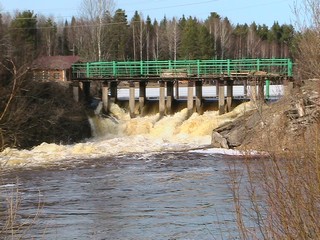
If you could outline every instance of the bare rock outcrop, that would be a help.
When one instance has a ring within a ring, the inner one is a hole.
[[[259,105],[257,108],[236,119],[232,122],[224,125],[214,130],[212,134],[214,140],[211,146],[218,147],[217,138],[220,142],[220,146],[224,148],[252,149],[265,151],[269,149],[277,149],[281,150],[290,148],[288,146],[295,146],[296,141],[305,141],[306,138],[311,139],[313,135],[311,129],[320,122],[320,100],[319,96],[320,82],[309,80],[301,86],[294,88],[288,96],[283,97],[278,101],[274,103]],[[224,144],[226,140],[227,146]],[[218,139],[216,136],[220,136]]]

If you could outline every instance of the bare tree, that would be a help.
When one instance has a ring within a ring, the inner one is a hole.
[[[103,30],[104,26],[104,19],[107,13],[108,14],[112,15],[113,11],[114,13],[115,4],[113,0],[82,0],[80,8],[80,14],[82,18],[86,24],[82,27],[86,28],[86,33],[89,34],[93,44],[93,51],[95,54],[95,60],[101,61],[102,57]]]
[[[169,46],[169,50],[170,58],[174,60],[177,60],[177,53],[178,45],[180,40],[180,36],[178,27],[178,23],[176,18],[173,18],[172,21],[168,21],[167,26],[167,31]]]
[[[221,22],[220,27],[220,31],[221,49],[221,59],[223,59],[226,57],[227,51],[230,46],[230,42],[231,38],[232,28],[230,23],[228,19],[226,18]]]
[[[320,63],[319,59],[320,53],[320,2],[317,0],[303,0],[301,4],[299,5],[296,3],[294,10],[296,17],[296,27],[300,33],[297,46],[298,52],[296,59],[298,67],[300,73],[303,78],[320,78]]]

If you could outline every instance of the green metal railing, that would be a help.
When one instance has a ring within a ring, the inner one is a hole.
[[[166,74],[179,77],[206,77],[223,75],[226,76],[230,76],[234,74],[249,73],[260,71],[275,75],[292,77],[293,73],[293,64],[291,59],[238,59],[234,60],[229,59],[225,60],[202,60],[154,61],[137,61],[119,62],[115,61],[109,62],[90,62],[73,64],[72,69],[72,78],[74,79],[113,78],[123,77],[130,78],[135,78],[140,77],[144,78],[153,77],[162,77]]]

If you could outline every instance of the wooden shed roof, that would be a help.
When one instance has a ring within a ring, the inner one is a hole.
[[[35,60],[32,64],[31,69],[36,70],[36,69],[43,70],[63,70],[70,69],[72,65],[73,64],[81,61],[79,56],[48,56],[44,57],[41,57]]]

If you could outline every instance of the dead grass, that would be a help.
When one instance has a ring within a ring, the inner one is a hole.
[[[0,239],[29,239],[28,235],[32,228],[37,222],[41,216],[41,212],[43,208],[42,202],[40,196],[39,192],[38,203],[35,204],[36,208],[34,214],[27,216],[24,215],[22,219],[21,214],[21,209],[23,201],[22,196],[20,192],[18,187],[8,190],[0,192],[2,196],[6,196],[1,198],[0,219],[2,223],[0,226]],[[19,184],[15,185],[18,186]]]
[[[306,86],[273,107],[264,108],[261,113],[261,123],[257,124],[247,143],[245,148],[263,150],[266,154],[264,159],[260,159],[258,164],[252,161],[252,157],[248,155],[245,165],[247,170],[241,175],[231,172],[231,177],[233,184],[234,201],[238,227],[242,239],[320,239],[320,227],[319,223],[320,215],[320,119],[318,113],[320,109],[318,103],[318,93],[313,92],[315,88],[307,84]],[[295,103],[305,103],[305,113],[300,116],[295,109],[301,107]],[[248,182],[244,190],[241,180],[244,175],[248,176]],[[245,200],[250,202],[250,206],[244,204]]]

